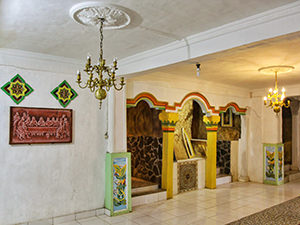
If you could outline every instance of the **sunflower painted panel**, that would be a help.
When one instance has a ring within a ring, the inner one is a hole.
[[[275,181],[276,180],[275,177],[275,147],[273,146],[267,146],[266,149],[266,155],[265,159],[266,161],[265,163],[266,179],[267,180]]]

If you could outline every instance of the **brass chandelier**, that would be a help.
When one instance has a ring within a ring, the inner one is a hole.
[[[286,73],[291,71],[295,67],[291,66],[270,66],[268,67],[263,67],[258,70],[260,72],[267,74],[275,74],[275,84],[274,91],[271,87],[269,90],[268,95],[264,97],[264,103],[267,107],[271,107],[275,113],[279,113],[282,107],[284,107],[288,108],[290,106],[290,102],[288,99],[285,103],[285,90],[283,87],[280,95],[278,88],[277,81],[277,77],[278,73]]]
[[[106,99],[107,93],[112,87],[118,91],[122,89],[125,84],[124,77],[120,78],[119,85],[116,78],[116,70],[118,70],[117,65],[117,60],[114,58],[112,66],[107,66],[104,58],[103,57],[103,25],[105,21],[105,18],[99,18],[99,22],[100,42],[100,47],[99,60],[98,64],[94,65],[91,64],[91,58],[89,55],[87,58],[87,62],[83,71],[86,72],[89,77],[85,84],[81,85],[82,81],[81,80],[81,74],[79,70],[77,72],[77,82],[79,87],[83,89],[85,88],[89,88],[91,92],[95,92],[95,96],[99,101],[99,107],[101,110],[102,100]],[[94,79],[94,72],[96,76]]]

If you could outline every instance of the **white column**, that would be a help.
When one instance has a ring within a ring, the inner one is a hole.
[[[238,160],[238,180],[244,182],[249,181],[248,172],[248,152],[247,154],[248,148],[248,137],[247,139],[248,133],[248,116],[246,115],[242,115],[240,116],[241,120],[241,137],[239,140]]]
[[[107,149],[108,147],[107,152],[111,153],[115,152],[114,142],[115,132],[114,126],[115,118],[114,114],[115,110],[115,92],[114,90],[110,90],[108,93],[107,106],[107,116],[106,114],[107,120],[107,125],[106,123],[107,129],[107,142],[108,140]]]
[[[127,139],[126,116],[126,87],[124,87],[121,91],[117,91],[113,89],[110,90],[108,96],[108,105],[107,109],[108,109],[107,115],[108,121],[108,152],[126,152],[127,150]]]
[[[299,133],[299,113],[298,115],[299,109],[299,101],[295,100],[292,100],[290,105],[292,116],[292,170],[299,170],[299,166],[300,160],[298,160],[299,156],[299,147],[298,149],[299,143],[299,139],[298,141]]]
[[[114,124],[114,128],[115,132],[114,139],[114,143],[115,151],[118,152],[126,152],[127,150],[127,123],[126,118],[127,120],[126,114],[127,110],[126,105],[126,86],[120,91],[116,91],[115,94],[115,106],[114,113],[115,111]]]

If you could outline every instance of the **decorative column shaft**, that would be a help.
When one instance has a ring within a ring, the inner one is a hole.
[[[167,199],[169,199],[173,197],[173,163],[174,141],[174,132],[176,123],[178,120],[178,114],[176,113],[168,113],[164,111],[160,113],[159,118],[160,119],[162,123],[163,137],[163,145],[162,166],[162,188],[166,189],[167,191]]]
[[[217,140],[217,136],[218,124],[220,120],[220,116],[214,115],[209,117],[205,116],[203,117],[203,121],[204,121],[206,125],[207,135],[207,156],[206,160],[205,183],[205,187],[211,189],[215,189],[216,187],[216,160],[217,154],[216,156]]]

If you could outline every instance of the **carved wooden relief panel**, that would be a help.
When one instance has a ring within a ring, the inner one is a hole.
[[[10,107],[10,137],[9,144],[26,144],[49,143],[68,143],[72,142],[72,110],[62,109],[35,108],[34,108],[20,107]]]

